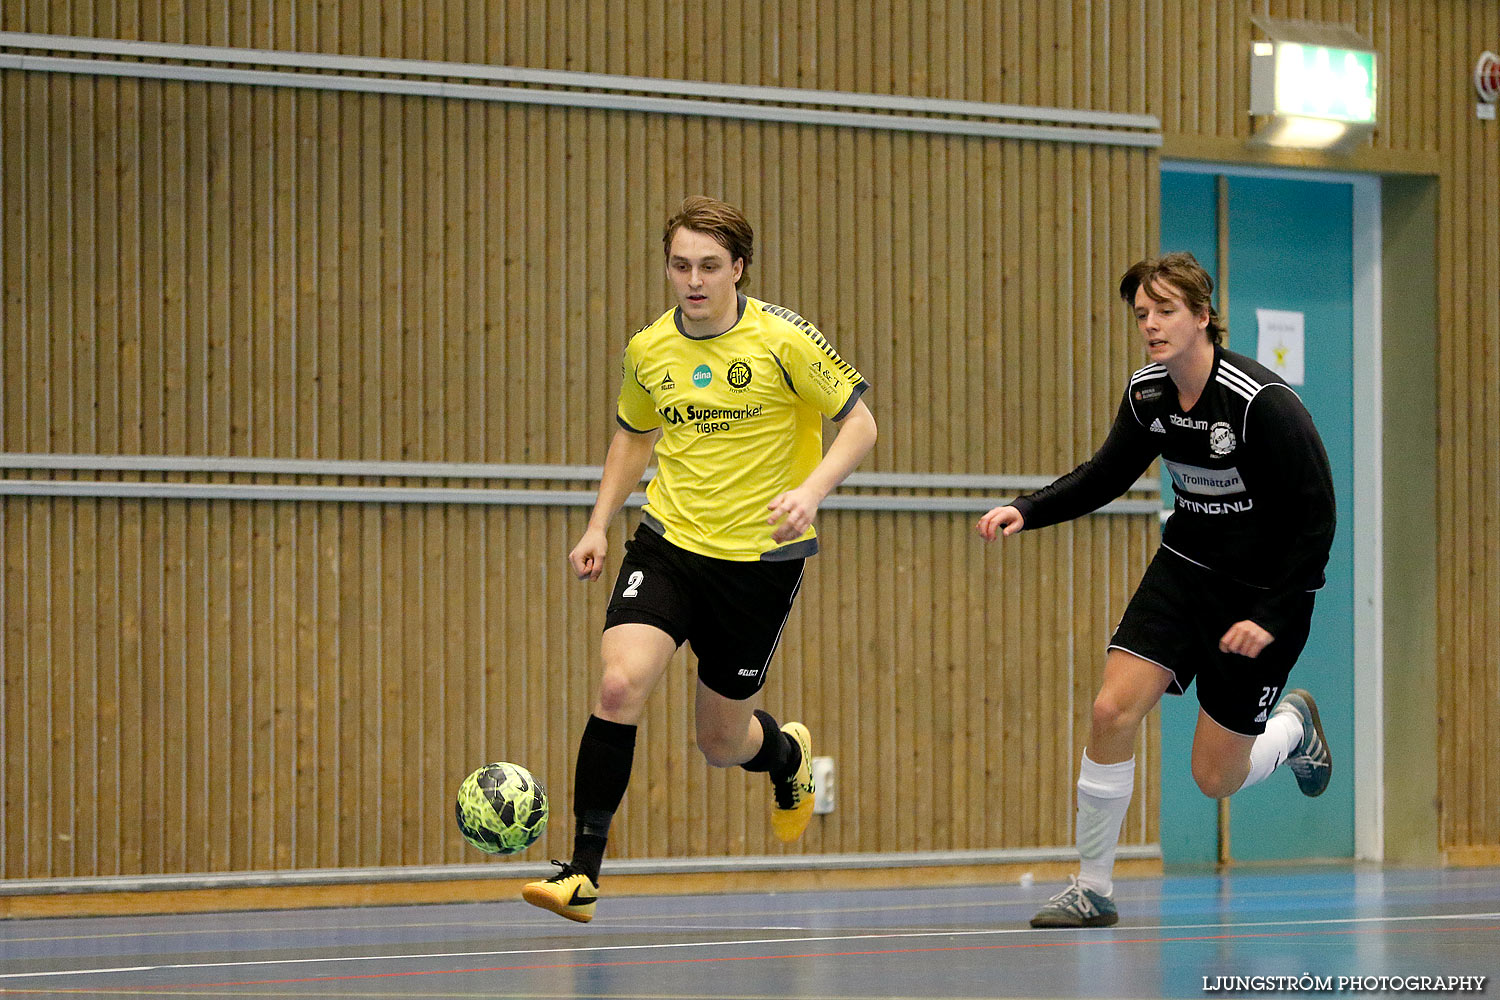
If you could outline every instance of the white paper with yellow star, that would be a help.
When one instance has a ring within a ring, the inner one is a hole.
[[[1256,312],[1258,325],[1257,360],[1293,385],[1304,384],[1304,313],[1300,312],[1257,308]]]

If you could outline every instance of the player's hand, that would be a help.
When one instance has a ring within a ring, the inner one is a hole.
[[[1004,505],[990,510],[980,518],[976,525],[976,532],[987,541],[994,541],[997,535],[1010,536],[1021,530],[1024,525],[1024,518],[1018,509],[1010,505]]]
[[[1251,658],[1257,657],[1262,650],[1274,640],[1274,636],[1255,622],[1248,620],[1244,620],[1233,624],[1219,640],[1219,648],[1222,652],[1239,654]]]
[[[779,544],[787,543],[803,535],[811,525],[822,499],[815,490],[799,487],[776,496],[768,505],[768,524],[775,525],[771,538]]]
[[[579,579],[591,581],[596,580],[601,574],[608,549],[607,535],[603,530],[589,527],[568,556],[570,565]]]

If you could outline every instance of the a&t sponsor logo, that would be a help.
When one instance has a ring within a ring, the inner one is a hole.
[[[814,361],[809,367],[809,372],[813,377],[819,389],[828,394],[832,394],[836,389],[839,379],[838,374],[829,366],[820,361]]]

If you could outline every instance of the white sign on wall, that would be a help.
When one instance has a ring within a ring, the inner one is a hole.
[[[1304,313],[1283,310],[1257,309],[1258,337],[1257,360],[1293,385],[1304,384]]]

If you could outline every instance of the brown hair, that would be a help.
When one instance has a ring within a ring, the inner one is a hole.
[[[1180,291],[1183,302],[1194,315],[1200,315],[1206,311],[1209,318],[1207,333],[1212,344],[1220,344],[1228,328],[1213,308],[1211,297],[1214,285],[1212,279],[1190,252],[1173,252],[1156,259],[1141,260],[1130,267],[1121,278],[1119,286],[1120,298],[1133,310],[1137,290],[1144,288],[1147,296],[1160,303],[1168,298],[1158,293],[1156,282],[1165,282]]]
[[[743,214],[735,207],[706,196],[696,195],[687,197],[666,224],[663,235],[663,254],[669,256],[672,240],[678,229],[686,229],[708,235],[728,251],[732,265],[735,260],[743,261],[743,268],[739,282],[744,282],[753,257],[753,230]]]

